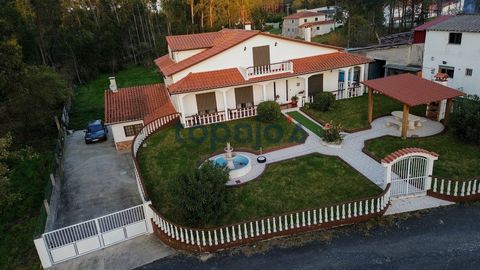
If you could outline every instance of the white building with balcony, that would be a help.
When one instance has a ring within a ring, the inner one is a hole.
[[[370,62],[368,58],[344,52],[342,48],[298,40],[256,31],[224,29],[218,32],[173,36],[167,37],[169,54],[154,60],[162,73],[174,108],[181,114],[181,123],[187,127],[231,120],[256,115],[256,107],[261,101],[275,100],[284,108],[291,106],[293,96],[297,97],[300,106],[309,101],[315,94],[330,91],[339,99],[364,94],[360,83],[364,78],[366,64]]]

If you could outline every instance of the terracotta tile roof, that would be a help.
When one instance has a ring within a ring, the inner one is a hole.
[[[219,34],[213,41],[213,46],[210,48],[193,56],[176,63],[170,59],[170,55],[165,55],[159,58],[154,61],[164,75],[169,76],[201,62],[234,46],[256,35],[262,35],[274,38],[287,40],[305,44],[334,49],[339,50],[343,50],[343,48],[334,46],[311,42],[307,42],[303,40],[294,39],[257,31],[236,29],[223,29],[220,31],[215,33]],[[192,41],[192,39],[184,39],[183,42]],[[182,45],[186,47],[190,45]]]
[[[220,31],[215,33],[219,34],[213,41],[213,46],[209,49],[181,61],[177,63],[166,63],[165,59],[163,60],[158,59],[154,62],[160,69],[164,75],[169,76],[193,65],[203,61],[238,44],[260,33],[259,31],[236,30],[230,29],[224,29]],[[162,58],[167,57],[169,55],[161,57]]]
[[[410,106],[415,106],[425,104],[432,102],[456,97],[464,95],[462,92],[422,78],[411,74],[407,73],[373,80],[363,81],[363,84],[387,96]]]
[[[209,48],[214,46],[214,43],[217,38],[222,37],[223,33],[221,31],[217,32],[212,32],[193,34],[166,36],[166,40],[172,52],[173,51],[178,51],[198,49],[205,48]]]
[[[137,86],[118,89],[118,92],[113,92],[109,90],[105,91],[105,123],[110,124],[133,121],[142,120],[151,113],[161,114],[157,110],[161,107],[167,115],[176,112],[169,98],[168,92],[163,84],[153,84],[151,85]]]
[[[324,13],[318,12],[307,11],[304,11],[300,12],[294,13],[290,15],[283,18],[284,19],[297,19],[306,17],[310,17],[322,15]]]
[[[327,21],[323,21],[309,22],[305,23],[299,26],[299,28],[303,28],[315,26],[317,25],[332,24],[336,21],[333,20],[325,20]]]
[[[350,66],[368,63],[373,60],[360,56],[344,52],[337,52],[328,54],[296,59],[292,59],[294,72],[292,73],[282,73],[252,78],[246,81],[238,69],[234,68],[212,71],[195,73],[191,73],[181,80],[169,86],[168,89],[171,94],[175,94],[226,87],[230,86],[234,86],[270,80],[295,76]]]
[[[424,149],[418,148],[405,148],[396,151],[388,155],[380,161],[382,162],[380,163],[389,164],[393,162],[406,155],[410,154],[419,153],[426,154],[430,155],[434,157],[438,157],[439,156],[437,153],[429,151]]]

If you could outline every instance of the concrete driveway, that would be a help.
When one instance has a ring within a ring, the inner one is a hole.
[[[118,211],[130,207],[138,205],[142,203],[134,176],[132,160],[129,151],[117,152],[114,146],[110,131],[108,141],[85,145],[83,131],[77,131],[66,137],[64,165],[65,180],[61,185],[60,197],[57,209],[56,219],[53,223],[54,228],[59,228]]]

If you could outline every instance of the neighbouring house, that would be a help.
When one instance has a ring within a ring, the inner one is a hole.
[[[320,9],[306,10],[297,12],[287,16],[283,18],[282,35],[286,37],[296,38],[300,38],[308,40],[312,37],[325,34],[330,32],[334,30],[338,25],[333,16],[334,9],[327,9],[327,10],[319,8]]]
[[[405,73],[410,73],[420,75],[422,71],[423,60],[425,41],[427,29],[444,21],[448,20],[454,16],[440,16],[432,20],[413,29],[412,31],[394,34],[382,37],[379,44],[370,45],[365,47],[349,49],[349,52],[359,54],[376,60],[369,65],[368,79],[373,79],[393,75]]]
[[[433,79],[437,73],[448,74],[448,86],[462,91],[468,94],[473,94],[480,95],[480,86],[478,83],[480,79],[480,49],[480,15],[459,15],[427,28],[423,61],[423,77],[427,79]]]
[[[110,89],[105,92],[105,124],[111,127],[111,130],[117,150],[122,150],[129,149],[134,136],[138,133],[145,123],[149,122],[153,119],[176,112],[170,101],[168,92],[164,84],[156,84],[141,86],[137,86],[117,89],[115,80],[112,76],[111,81]]]
[[[181,115],[181,123],[186,127],[226,121],[256,115],[256,107],[261,101],[275,100],[285,108],[291,105],[293,97],[297,97],[300,106],[309,101],[315,94],[330,91],[339,99],[363,94],[363,89],[360,83],[363,79],[370,59],[345,52],[342,48],[278,36],[258,31],[224,29],[218,32],[173,36],[167,36],[167,40],[169,53],[154,61],[164,76],[164,80],[174,107]]]

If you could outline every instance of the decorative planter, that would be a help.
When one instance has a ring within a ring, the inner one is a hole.
[[[266,158],[265,156],[261,156],[257,157],[257,162],[260,163],[265,163],[267,159]]]

